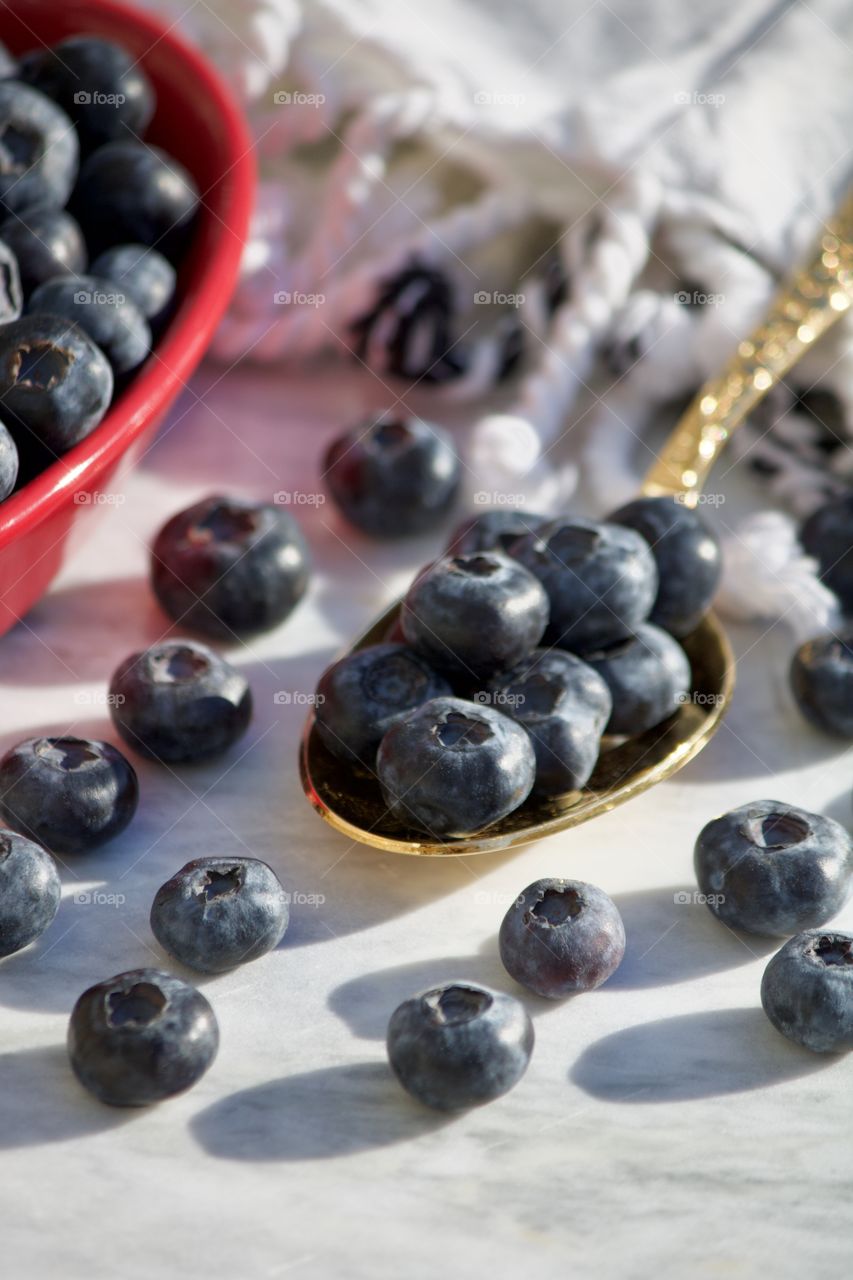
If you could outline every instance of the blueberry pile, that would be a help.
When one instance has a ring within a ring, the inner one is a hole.
[[[331,754],[375,777],[392,820],[441,840],[477,834],[519,808],[530,795],[560,797],[583,789],[593,774],[605,735],[639,736],[668,721],[690,696],[692,667],[679,639],[695,627],[710,605],[720,575],[719,543],[698,514],[671,498],[648,498],[632,504],[604,522],[569,516],[548,520],[519,510],[486,512],[463,523],[452,536],[444,556],[424,568],[412,582],[386,643],[369,646],[340,660],[320,678],[315,718],[317,734]],[[359,439],[341,457],[359,468],[364,444]],[[370,484],[361,495],[372,494],[379,509],[376,486]]]
[[[175,158],[143,141],[156,105],[153,87],[137,59],[113,41],[80,34],[4,61],[0,88],[0,500],[83,439],[99,424],[116,396],[149,355],[174,299],[177,266],[186,250],[200,197],[192,177]]]

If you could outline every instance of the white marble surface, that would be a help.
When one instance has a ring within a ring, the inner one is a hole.
[[[0,1188],[4,1274],[82,1280],[307,1276],[350,1280],[542,1273],[615,1277],[794,1277],[817,1259],[824,1274],[849,1262],[851,1230],[853,1061],[812,1057],[778,1037],[760,1011],[757,988],[770,947],[730,935],[700,905],[676,903],[674,893],[693,890],[691,847],[698,828],[719,810],[766,795],[850,819],[850,757],[803,726],[790,704],[784,676],[791,642],[783,630],[738,629],[735,639],[743,658],[735,704],[717,739],[678,778],[586,826],[509,856],[437,862],[402,859],[350,844],[316,819],[301,795],[294,762],[303,707],[274,701],[276,690],[307,693],[335,650],[385,602],[432,547],[376,548],[345,533],[329,507],[301,507],[318,568],[311,597],[280,631],[230,653],[252,676],[258,711],[247,741],[227,762],[174,774],[141,763],[142,806],[126,835],[102,852],[66,864],[60,917],[39,944],[0,966]],[[166,630],[146,587],[146,541],[164,518],[190,499],[223,486],[262,496],[276,490],[315,491],[317,458],[334,425],[357,414],[367,395],[337,376],[323,380],[325,410],[318,411],[316,385],[264,375],[206,371],[127,485],[127,503],[106,512],[102,530],[23,626],[1,640],[2,748],[38,729],[111,734],[102,696],[117,661]],[[88,1099],[69,1074],[63,1044],[68,1011],[84,986],[125,968],[163,961],[147,925],[154,889],[191,855],[248,851],[270,861],[295,897],[292,926],[280,950],[243,971],[201,982],[221,1021],[222,1045],[214,1067],[190,1094],[144,1113],[118,1114]],[[495,1104],[450,1122],[421,1111],[400,1092],[384,1064],[384,1025],[396,1002],[433,981],[457,976],[512,987],[496,960],[495,933],[506,904],[526,883],[545,874],[575,874],[614,895],[625,917],[629,947],[622,969],[601,991],[555,1007],[528,1001],[538,1036],[533,1061],[520,1087]]]

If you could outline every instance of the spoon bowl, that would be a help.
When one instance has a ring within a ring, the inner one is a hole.
[[[682,642],[693,667],[692,692],[674,716],[639,737],[621,739],[605,737],[596,769],[584,789],[558,797],[531,797],[516,810],[478,835],[441,841],[432,840],[396,821],[388,812],[375,777],[369,770],[345,764],[334,757],[321,741],[311,714],[306,724],[300,754],[300,773],[305,794],[318,813],[334,828],[355,841],[397,853],[424,856],[456,856],[492,852],[524,844],[581,823],[620,804],[673,774],[700,751],[714,732],[733,694],[735,663],[726,635],[715,616],[709,613],[695,631]],[[383,641],[401,608],[398,602],[382,615],[352,647],[351,652]]]

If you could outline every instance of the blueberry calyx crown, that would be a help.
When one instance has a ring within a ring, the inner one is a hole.
[[[455,557],[450,561],[450,566],[453,571],[476,577],[487,577],[500,570],[500,563],[491,556],[479,554],[481,555]]]
[[[460,712],[452,711],[433,727],[433,732],[443,746],[450,749],[466,749],[470,747],[479,747],[493,736],[490,726],[484,721]]]
[[[787,848],[799,844],[808,838],[810,831],[809,824],[801,817],[793,813],[775,812],[760,817],[752,816],[746,819],[743,830],[746,837],[752,845],[770,850]]]
[[[542,896],[526,914],[526,923],[534,922],[547,927],[558,927],[581,914],[584,904],[581,896],[576,889],[547,889]]]
[[[258,512],[224,500],[217,504],[199,520],[192,525],[187,533],[187,541],[196,544],[206,544],[212,542],[241,542],[258,531]]]
[[[442,989],[436,989],[425,994],[423,1000],[434,1023],[443,1026],[457,1026],[473,1021],[487,1011],[493,1002],[491,997],[486,991],[455,984]]]
[[[836,935],[821,935],[813,945],[812,949],[816,957],[825,965],[853,965],[853,940]]]
[[[17,347],[12,356],[12,371],[16,384],[20,387],[46,391],[53,389],[61,382],[73,361],[69,353],[54,343],[34,341],[29,343],[23,343]]]
[[[218,899],[239,892],[243,885],[243,869],[237,865],[220,870],[208,870],[201,881],[194,890],[197,896],[202,896],[208,901]]]
[[[122,988],[111,991],[106,1000],[107,1020],[111,1026],[136,1028],[145,1026],[156,1020],[162,1013],[168,1004],[168,999],[161,989],[150,982],[138,982],[126,989]]]
[[[208,670],[210,663],[205,655],[185,645],[173,645],[165,648],[151,657],[152,675],[157,682],[167,683],[194,680]]]
[[[48,764],[64,772],[72,772],[102,758],[102,754],[92,743],[73,737],[41,738],[35,747],[35,753]]]
[[[400,419],[391,421],[380,421],[373,426],[368,433],[368,439],[374,443],[382,450],[405,446],[411,441],[413,434],[408,424]]]

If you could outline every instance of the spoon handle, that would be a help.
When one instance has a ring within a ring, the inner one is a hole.
[[[687,506],[695,506],[707,476],[724,444],[757,404],[811,348],[815,341],[848,310],[853,302],[853,196],[823,228],[814,257],[795,272],[778,293],[762,321],[748,339],[742,340],[720,375],[705,383],[678,423],[643,482],[644,495],[681,495]]]

